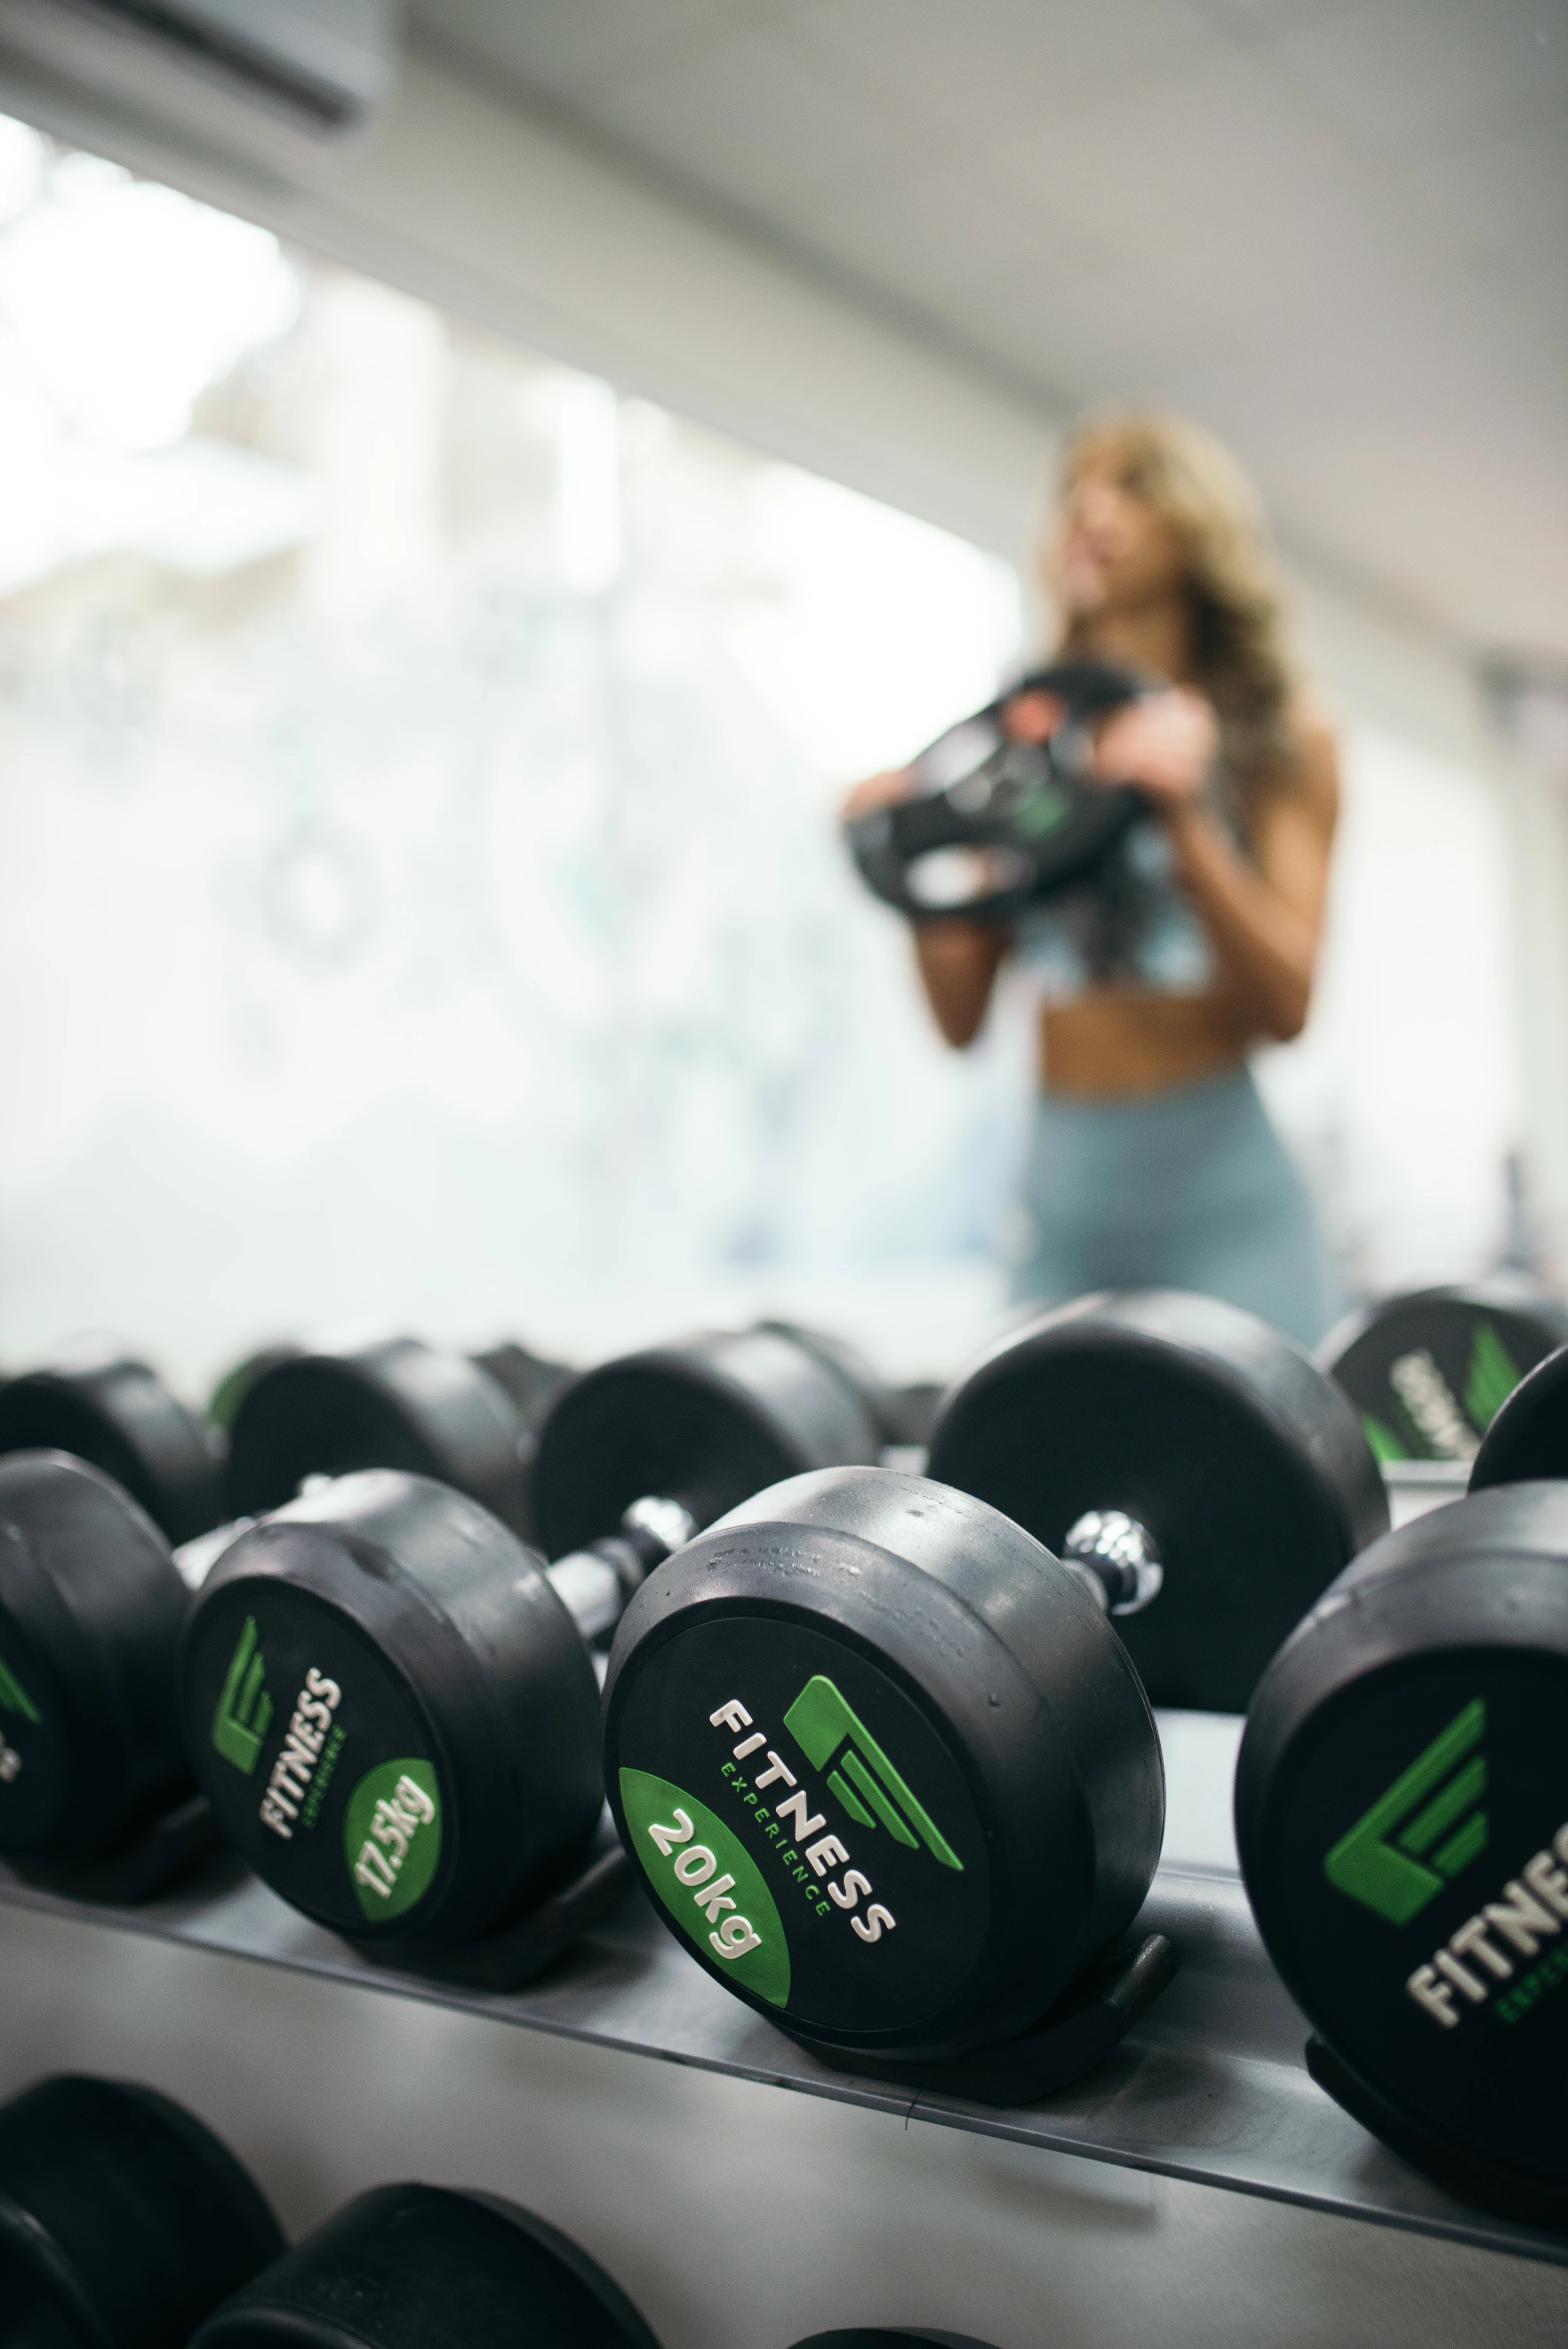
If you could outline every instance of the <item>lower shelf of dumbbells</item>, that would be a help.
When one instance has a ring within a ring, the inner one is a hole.
[[[1567,2265],[1568,2235],[1470,2208],[1380,2144],[1310,2077],[1304,2054],[1310,2029],[1263,1951],[1240,1880],[1218,1847],[1238,1724],[1190,1717],[1209,1756],[1187,1792],[1168,1735],[1172,1798],[1168,1853],[1133,1935],[1164,1934],[1179,1953],[1180,1970],[1100,2062],[1059,2088],[1005,2104],[944,2087],[833,2069],[724,1991],[677,1947],[634,1883],[574,1947],[521,1988],[506,1991],[375,1961],[286,1908],[232,1855],[221,1853],[165,1893],[135,1908],[113,1909],[0,1872],[0,1968],[15,2002],[24,1992],[9,1952],[7,1909],[43,1912],[69,1931],[119,1930],[178,1945],[170,1962],[202,1950],[310,1973],[356,1993],[424,2001],[499,2023],[1031,2146]],[[36,1935],[16,1935],[10,1947],[39,1963]]]

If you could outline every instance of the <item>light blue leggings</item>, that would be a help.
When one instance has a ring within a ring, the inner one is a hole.
[[[1012,1282],[1016,1299],[1060,1302],[1105,1288],[1168,1287],[1210,1294],[1252,1311],[1305,1345],[1315,1345],[1334,1319],[1336,1302],[1327,1260],[1305,1186],[1271,1124],[1248,1068],[1150,1096],[1092,1102],[1042,1094],[1033,1129],[1022,1187],[1031,1239]]]

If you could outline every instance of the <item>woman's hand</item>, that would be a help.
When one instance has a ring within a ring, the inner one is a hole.
[[[1132,703],[1115,712],[1101,729],[1096,747],[1095,771],[1105,781],[1137,784],[1166,816],[1191,810],[1198,803],[1217,750],[1218,729],[1213,709],[1202,696],[1183,688],[1172,688]]]
[[[1012,696],[1002,707],[999,721],[1004,734],[1016,744],[1042,745],[1063,725],[1068,714],[1068,706],[1063,698],[1037,687]]]
[[[840,824],[846,825],[882,808],[900,802],[911,795],[913,768],[906,767],[877,773],[854,785],[847,794],[840,807]]]

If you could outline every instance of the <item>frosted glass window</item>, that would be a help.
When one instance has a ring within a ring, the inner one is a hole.
[[[972,1066],[944,1055],[910,990],[903,941],[854,885],[830,819],[844,780],[907,750],[988,692],[1018,643],[1018,587],[1009,567],[954,538],[295,252],[265,233],[0,125],[0,1354],[15,1361],[76,1331],[112,1330],[176,1365],[214,1365],[252,1335],[363,1315],[475,1336],[650,1287],[691,1296],[983,1249],[1006,1189],[1005,1041]]]

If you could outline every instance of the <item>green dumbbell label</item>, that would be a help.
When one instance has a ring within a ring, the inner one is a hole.
[[[789,1954],[783,1922],[758,1860],[728,1826],[691,1795],[647,1773],[623,1768],[619,1775],[622,1798],[633,1842],[652,1885],[676,1924],[694,1941],[705,1938],[731,1977],[773,2005],[787,2006],[790,1984]]]
[[[1380,1461],[1431,1460],[1464,1464],[1473,1461],[1485,1431],[1524,1373],[1552,1350],[1555,1338],[1521,1317],[1502,1312],[1483,1315],[1451,1302],[1435,1301],[1390,1311],[1360,1337],[1336,1366],[1335,1375],[1357,1405],[1369,1443]]]
[[[991,1896],[985,1839],[968,1787],[941,1735],[914,1702],[863,1656],[812,1626],[749,1617],[696,1625],[658,1649],[634,1685],[619,1723],[616,1780],[627,1841],[657,1899],[696,1955],[722,1978],[808,2028],[869,2033],[908,2029],[947,2002],[968,1977],[986,1937]]]
[[[13,1723],[26,1723],[36,1728],[41,1725],[42,1714],[15,1673],[0,1654],[0,1788],[13,1785],[21,1777],[26,1763],[24,1753],[7,1740],[5,1716],[13,1716]]]
[[[304,1590],[260,1578],[225,1590],[199,1617],[191,1682],[213,1761],[202,1776],[226,1829],[263,1878],[284,1895],[346,1932],[359,1932],[405,1917],[432,1892],[440,1877],[447,1809],[427,1730],[411,1693],[378,1650],[345,1616]]]
[[[365,1915],[373,1920],[402,1915],[422,1898],[436,1873],[441,1848],[441,1803],[436,1772],[425,1758],[411,1755],[377,1765],[354,1788],[345,1814],[345,1859]]]
[[[1416,1665],[1391,1671],[1332,1719],[1285,1781],[1263,1870],[1283,1913],[1282,1966],[1294,1945],[1311,1974],[1310,2012],[1324,2034],[1374,2085],[1435,2127],[1514,2162],[1561,2163],[1561,2118],[1543,2085],[1568,2067],[1568,1754],[1561,1732],[1568,1694],[1553,1660],[1516,1650],[1460,1654],[1438,1650]]]

